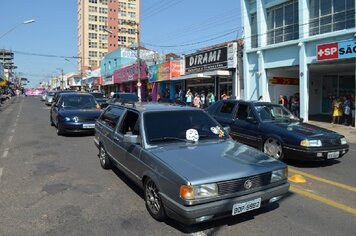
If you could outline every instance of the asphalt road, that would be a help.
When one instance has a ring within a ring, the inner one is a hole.
[[[334,235],[356,235],[356,176],[355,171],[356,144],[351,144],[350,152],[341,159],[326,163],[309,163],[289,162],[291,181],[291,192],[279,202],[253,212],[225,219],[193,226],[183,226],[173,221],[157,222],[151,218],[146,210],[142,197],[142,192],[117,170],[102,170],[97,157],[98,152],[93,142],[93,136],[57,136],[55,130],[49,123],[49,109],[36,97],[19,97],[11,100],[9,105],[0,112],[0,235]],[[297,183],[304,179],[306,183]]]

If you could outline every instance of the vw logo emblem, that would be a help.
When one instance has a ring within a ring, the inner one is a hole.
[[[245,189],[247,189],[247,190],[251,188],[252,186],[252,181],[250,180],[246,180],[244,184]]]
[[[73,118],[74,122],[78,122],[79,120],[80,119],[76,116],[74,117]]]

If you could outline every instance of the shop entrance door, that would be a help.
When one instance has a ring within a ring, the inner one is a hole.
[[[354,75],[344,75],[338,74],[336,75],[325,75],[324,74],[322,84],[323,82],[322,93],[322,113],[326,114],[330,114],[333,97],[337,98],[341,98],[345,96],[350,96],[351,94],[355,94],[355,79]]]

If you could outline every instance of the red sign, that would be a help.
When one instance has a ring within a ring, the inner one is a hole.
[[[339,57],[338,52],[338,43],[328,43],[330,44],[317,45],[317,61],[319,61],[331,59],[336,59]]]
[[[297,78],[293,78],[277,77],[273,77],[270,81],[271,84],[275,84],[290,85],[299,85],[299,79]]]

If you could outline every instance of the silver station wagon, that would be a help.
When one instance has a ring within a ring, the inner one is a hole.
[[[259,151],[230,139],[228,128],[224,128],[205,111],[196,108],[157,104],[141,104],[130,107],[123,105],[109,105],[99,118],[95,126],[95,136],[94,141],[99,150],[99,158],[101,166],[105,169],[115,166],[143,189],[145,204],[149,213],[155,220],[162,221],[168,217],[185,224],[193,224],[223,217],[232,216],[256,209],[280,199],[289,189],[287,165]]]

